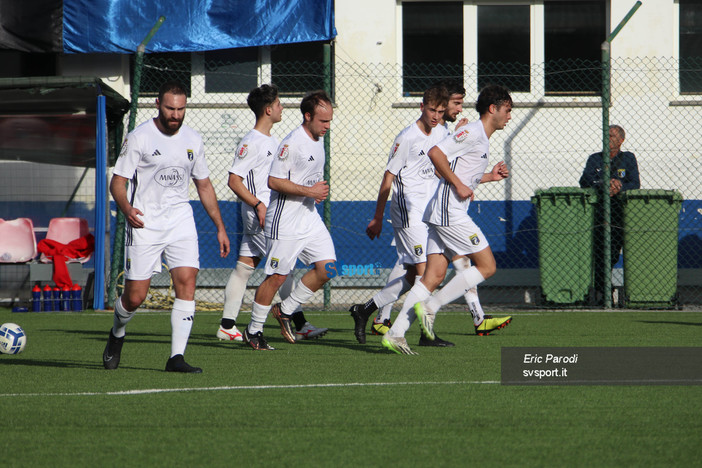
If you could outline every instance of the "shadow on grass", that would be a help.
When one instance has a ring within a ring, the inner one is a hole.
[[[647,320],[639,320],[636,322],[643,323],[661,325],[672,325],[695,326],[702,326],[702,322],[691,322],[673,321],[657,320],[659,321]]]

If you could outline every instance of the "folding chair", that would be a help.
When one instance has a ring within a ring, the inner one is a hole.
[[[25,263],[34,259],[37,255],[37,244],[32,221],[28,218],[19,218],[12,220],[5,220],[0,218],[0,263]]]
[[[88,221],[83,218],[52,218],[49,223],[46,239],[53,240],[62,244],[68,244],[74,240],[85,236],[89,234],[89,230]],[[73,259],[67,259],[68,262],[74,262],[85,263],[91,258],[92,253],[84,257]],[[48,263],[52,262],[52,258],[42,253],[39,260],[43,263]]]

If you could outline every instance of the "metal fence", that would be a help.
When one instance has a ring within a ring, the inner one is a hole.
[[[254,116],[245,103],[248,88],[231,89],[221,83],[252,83],[273,82],[280,85],[285,111],[272,132],[281,139],[302,122],[298,103],[304,91],[323,87],[325,68],[329,73],[335,109],[329,138],[330,198],[323,212],[336,245],[339,275],[331,280],[326,291],[319,291],[307,307],[341,309],[366,300],[382,287],[396,260],[391,227],[387,219],[380,238],[370,241],[364,231],[373,214],[377,192],[394,136],[419,116],[419,97],[404,91],[406,81],[429,83],[456,73],[438,66],[425,69],[420,76],[403,76],[403,68],[394,64],[347,63],[337,59],[332,67],[300,63],[276,64],[273,74],[241,75],[234,64],[179,62],[145,56],[137,124],[155,115],[154,92],[166,76],[184,80],[190,91],[186,123],[203,134],[211,175],[233,246],[232,256],[223,260],[218,257],[213,226],[197,201],[193,201],[200,237],[201,259],[197,299],[201,307],[221,308],[224,285],[235,263],[241,234],[238,203],[226,183],[237,142],[254,126]],[[605,254],[595,234],[607,221],[598,215],[599,205],[587,206],[586,198],[547,199],[545,194],[560,191],[552,187],[577,187],[588,156],[603,149],[602,79],[600,63],[550,63],[525,68],[501,64],[464,66],[462,75],[467,91],[462,117],[477,119],[473,105],[478,93],[477,83],[498,82],[511,88],[514,104],[511,123],[491,137],[490,166],[504,159],[512,174],[508,180],[479,187],[469,212],[487,236],[497,260],[498,273],[479,287],[481,300],[486,306],[545,307],[597,306],[600,302],[595,286],[596,260]],[[615,263],[611,275],[614,305],[630,307],[672,307],[702,304],[702,197],[700,152],[702,105],[701,95],[680,93],[681,83],[700,69],[693,66],[682,72],[676,59],[652,58],[612,60],[609,121],[626,129],[626,139],[621,148],[637,155],[642,190],[664,189],[670,206],[651,204],[645,193],[620,202],[629,208],[629,223],[622,228],[625,236],[624,256]],[[244,306],[251,303],[255,286],[264,278],[260,268],[251,279]],[[664,276],[674,294],[667,291],[649,294]],[[157,288],[168,284],[166,274],[154,279]],[[582,214],[568,214],[573,204],[582,206]],[[584,227],[577,228],[568,223],[584,220]],[[548,249],[560,252],[558,257],[548,257]]]

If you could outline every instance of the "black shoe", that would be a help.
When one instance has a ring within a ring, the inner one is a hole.
[[[354,320],[355,325],[354,330],[354,334],[357,340],[361,344],[366,344],[366,336],[365,329],[366,331],[367,322],[372,312],[365,312],[364,305],[362,304],[356,304],[349,309],[350,313]]]
[[[434,340],[430,340],[424,336],[424,333],[420,334],[419,346],[443,347],[451,347],[455,346],[454,343],[444,340],[440,338],[435,334]]]
[[[254,350],[274,350],[274,348],[268,344],[263,335],[261,331],[257,332],[254,334],[250,334],[247,327],[244,331],[243,336],[244,342],[248,343]]]
[[[285,340],[292,344],[295,344],[295,335],[292,330],[291,321],[291,317],[283,313],[280,307],[280,303],[273,305],[270,311],[271,315],[279,322],[281,330],[281,334]]]
[[[167,362],[165,369],[168,372],[195,373],[202,373],[202,369],[198,367],[194,367],[185,362],[182,354],[178,354],[170,358]]]
[[[124,340],[124,336],[120,338],[113,337],[112,329],[110,329],[108,341],[103,353],[103,364],[105,369],[112,370],[117,369],[119,365],[121,356],[121,351]]]

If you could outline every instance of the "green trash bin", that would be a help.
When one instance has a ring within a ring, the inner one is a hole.
[[[538,228],[540,279],[543,300],[549,303],[560,304],[573,304],[587,301],[593,282],[593,233],[595,205],[598,198],[596,190],[592,188],[564,187],[554,187],[544,190],[537,190],[531,200],[536,206]]]
[[[646,189],[624,191],[620,196],[623,204],[624,251],[624,303],[626,307],[637,308],[671,308],[678,305],[677,291],[678,259],[678,234],[679,214],[682,203],[682,195],[674,190]]]

